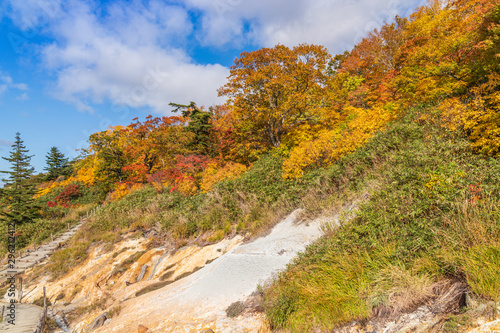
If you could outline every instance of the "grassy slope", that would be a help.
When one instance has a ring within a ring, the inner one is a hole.
[[[152,188],[142,189],[104,207],[89,224],[72,246],[52,258],[52,270],[61,274],[85,257],[85,249],[95,241],[116,242],[121,232],[154,228],[170,238],[185,242],[201,236],[202,241],[216,241],[224,236],[235,232],[255,234],[265,229],[296,208],[303,206],[310,217],[332,210],[373,187],[370,198],[360,209],[356,218],[312,246],[285,271],[266,292],[264,304],[271,326],[302,332],[318,326],[327,329],[354,319],[369,317],[373,308],[384,306],[403,310],[413,307],[430,295],[430,284],[443,278],[452,277],[467,281],[476,294],[498,300],[500,283],[495,274],[499,270],[500,252],[497,240],[500,235],[500,162],[496,159],[489,159],[472,153],[466,140],[441,128],[429,109],[413,109],[362,148],[343,158],[330,168],[312,170],[299,180],[283,181],[281,174],[281,158],[271,155],[263,157],[245,174],[237,179],[218,184],[213,191],[187,198],[175,193],[155,193]]]
[[[317,327],[329,330],[340,324],[370,316],[374,308],[383,306],[394,309],[406,310],[415,306],[431,295],[430,284],[444,278],[456,278],[467,282],[475,294],[499,301],[500,281],[495,272],[500,271],[500,160],[471,154],[468,142],[459,136],[442,129],[430,110],[417,109],[410,111],[386,130],[375,137],[364,147],[342,160],[329,170],[361,169],[374,167],[371,177],[377,179],[377,186],[370,198],[359,210],[356,218],[326,236],[312,246],[282,273],[266,291],[265,308],[270,324],[276,328],[283,328],[295,332],[305,332]]]

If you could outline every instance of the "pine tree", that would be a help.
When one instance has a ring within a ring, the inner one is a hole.
[[[51,147],[51,148],[46,158],[47,167],[43,169],[48,172],[46,179],[49,180],[53,180],[57,178],[62,175],[69,175],[69,164],[68,160],[60,150],[56,147]]]
[[[15,141],[12,147],[9,158],[1,157],[11,163],[11,171],[0,171],[10,176],[6,179],[1,179],[5,184],[2,193],[2,200],[7,205],[0,213],[0,219],[7,222],[14,223],[19,225],[25,223],[30,222],[35,218],[39,216],[39,210],[33,198],[36,191],[35,185],[30,182],[30,177],[33,173],[34,169],[29,163],[33,155],[27,155],[28,151],[20,137],[20,133],[16,133]]]
[[[173,103],[168,104],[174,108],[173,112],[181,111],[183,116],[190,118],[189,124],[186,126],[186,130],[194,134],[193,141],[187,146],[197,153],[208,155],[210,150],[210,133],[212,129],[212,126],[210,122],[212,114],[211,112],[204,111],[198,108],[195,102],[192,102],[188,105]]]

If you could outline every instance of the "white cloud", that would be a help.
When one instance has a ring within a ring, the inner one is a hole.
[[[21,94],[17,97],[15,98],[20,101],[25,101],[29,99],[29,97],[27,93],[25,92]]]
[[[30,30],[37,30],[41,24],[42,25],[54,19],[61,11],[61,0],[7,0],[4,6],[9,16],[15,24],[23,30],[27,31]]]
[[[423,4],[426,0],[287,0],[169,0],[119,0],[105,4],[90,0],[23,0],[7,0],[10,4],[10,17],[19,25],[43,27],[43,32],[53,38],[53,43],[41,46],[42,61],[45,68],[57,76],[50,89],[57,98],[73,103],[81,110],[92,111],[91,104],[108,100],[117,105],[126,105],[134,107],[150,106],[159,113],[168,113],[171,109],[167,104],[172,101],[181,103],[195,101],[199,104],[210,105],[223,102],[217,95],[216,89],[225,83],[229,68],[217,64],[205,65],[198,63],[189,56],[189,50],[198,45],[211,48],[239,47],[243,45],[273,46],[278,43],[290,46],[302,43],[311,43],[324,45],[334,54],[351,47],[369,31],[398,14],[405,17],[416,5]],[[22,84],[17,84],[16,89],[24,90]]]
[[[23,83],[15,83],[10,75],[5,73],[0,72],[0,96],[1,96],[5,93],[11,89],[17,90],[20,91],[26,91],[29,89],[27,84]]]
[[[0,139],[0,147],[10,147],[13,143],[13,142],[8,140]]]
[[[28,85],[24,83],[19,83],[17,84],[13,84],[12,86],[17,89],[20,90],[24,91],[28,90]]]
[[[185,0],[188,6],[204,12],[201,22],[203,29],[198,32],[198,36],[205,45],[221,46],[230,43],[237,45],[244,41],[250,41],[258,45],[273,46],[279,43],[291,46],[303,43],[309,43],[325,45],[332,53],[340,52],[355,45],[366,33],[380,26],[386,21],[391,20],[395,15],[406,16],[418,5],[424,4],[427,0],[415,0],[411,1],[403,0],[318,0],[313,1],[303,0],[255,0],[251,1],[237,0]]]
[[[171,109],[169,102],[183,102],[195,101],[201,104],[210,105],[223,102],[217,96],[216,89],[225,82],[228,72],[227,68],[220,65],[197,65],[181,48],[192,31],[192,24],[186,10],[181,7],[163,5],[157,1],[152,1],[146,6],[136,3],[128,7],[113,5],[109,8],[102,19],[98,19],[94,9],[83,3],[75,2],[65,8],[66,12],[51,28],[55,38],[55,42],[45,47],[42,53],[44,63],[48,69],[56,72],[58,78],[52,89],[55,95],[60,99],[74,103],[81,110],[92,111],[89,101],[97,103],[109,100],[116,104],[138,107],[149,106],[159,113],[167,114]]]

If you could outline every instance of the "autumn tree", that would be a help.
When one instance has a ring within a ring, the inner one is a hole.
[[[395,22],[388,24],[384,24],[380,29],[376,29],[368,33],[350,52],[335,57],[333,65],[337,73],[347,73],[352,77],[357,77],[362,78],[364,84],[358,85],[357,89],[350,94],[351,105],[366,108],[372,106],[376,103],[386,102],[397,98],[396,93],[396,86],[392,84],[392,78],[399,72],[399,65],[398,61],[401,48],[406,41],[407,37],[404,33],[408,23],[407,19],[396,16]]]
[[[131,163],[136,165],[136,169],[142,168],[146,174],[150,174],[159,169],[164,169],[172,164],[176,155],[185,153],[187,144],[192,141],[192,134],[187,132],[184,127],[185,121],[182,117],[173,116],[171,117],[152,117],[150,114],[143,123],[137,118],[123,130],[127,138],[125,152]]]
[[[247,138],[265,142],[272,147],[280,147],[282,136],[295,127],[312,120],[324,102],[327,79],[327,68],[332,57],[323,46],[302,44],[291,49],[283,45],[278,45],[272,48],[264,48],[251,52],[243,52],[230,69],[229,82],[219,89],[219,96],[229,96],[228,103],[232,108],[240,131],[247,133]]]
[[[0,219],[9,222],[13,222],[18,225],[30,222],[35,218],[39,216],[39,212],[38,207],[33,198],[36,192],[35,185],[30,180],[34,170],[30,163],[32,155],[28,155],[29,150],[25,146],[20,137],[20,133],[16,133],[15,141],[12,147],[9,157],[1,157],[12,165],[9,171],[0,171],[0,172],[8,175],[8,179],[1,179],[5,184],[2,192],[3,200],[7,205],[0,213]]]
[[[69,166],[69,161],[60,150],[56,147],[52,147],[46,157],[46,161],[47,167],[43,169],[48,172],[46,179],[49,180],[53,180],[57,178],[62,175],[67,175],[70,173]]]
[[[95,156],[95,162],[93,167],[95,175],[98,175],[98,180],[106,187],[108,187],[115,182],[121,180],[123,176],[122,168],[126,165],[126,157],[124,152],[125,148],[125,137],[121,131],[121,127],[116,127],[103,131],[94,133],[89,138],[89,145],[88,149],[82,150],[84,157]]]

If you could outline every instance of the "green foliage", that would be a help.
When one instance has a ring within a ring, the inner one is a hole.
[[[61,176],[66,176],[70,174],[70,168],[68,159],[64,155],[57,147],[51,147],[51,148],[46,158],[47,167],[43,169],[48,172],[46,179],[49,180],[53,180]]]
[[[210,133],[212,129],[211,121],[211,113],[198,108],[196,103],[192,102],[188,105],[172,103],[168,105],[175,107],[174,112],[181,110],[183,117],[187,117],[190,119],[186,129],[189,132],[193,133],[193,140],[188,145],[195,153],[202,154],[207,154],[211,153],[210,144]]]
[[[88,151],[84,150],[83,153],[89,155],[94,153],[102,163],[97,164],[96,172],[99,176],[99,179],[102,185],[109,189],[112,183],[121,180],[123,173],[122,169],[126,164],[124,150],[125,148],[122,143],[122,139],[119,135],[120,132],[116,130],[108,130],[95,133],[90,136],[89,139],[90,146]]]
[[[243,302],[239,301],[232,303],[225,311],[227,316],[231,318],[237,317],[239,315],[245,310],[245,306]]]
[[[49,271],[54,279],[65,274],[69,272],[71,268],[75,267],[75,266],[84,261],[87,257],[87,252],[89,243],[84,242],[80,242],[68,248],[55,252],[52,256],[48,265]]]
[[[453,315],[448,318],[443,328],[443,332],[448,333],[454,333],[459,332],[460,328],[464,329],[471,328],[471,317],[470,319],[468,315],[462,314],[464,315]]]
[[[491,299],[496,302],[500,301],[500,280],[497,273],[500,271],[500,247],[498,243],[487,245],[472,247],[464,255],[461,267],[464,271],[468,282],[473,292],[477,294]]]
[[[34,169],[30,164],[31,156],[27,155],[29,151],[24,145],[19,133],[17,133],[12,149],[8,158],[1,157],[11,164],[11,171],[0,171],[10,176],[6,179],[1,179],[5,183],[4,188],[1,193],[3,198],[2,199],[6,204],[0,212],[0,221],[7,223],[13,223],[20,225],[30,222],[39,216],[38,206],[33,198],[35,191],[35,185],[29,181]]]

